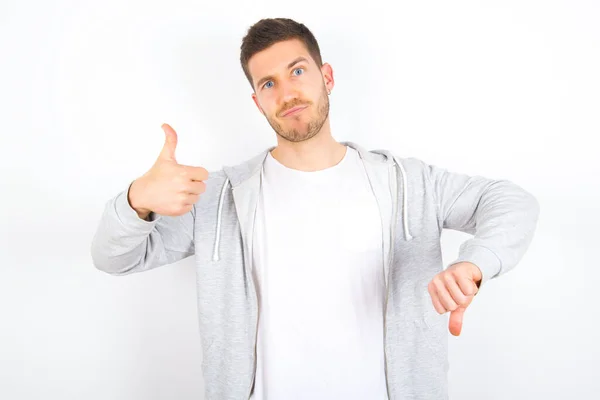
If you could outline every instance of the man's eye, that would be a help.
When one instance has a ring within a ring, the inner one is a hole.
[[[301,75],[303,72],[303,68],[296,68],[294,71],[295,74],[298,75],[300,74],[296,74],[297,70],[298,72],[299,70]]]
[[[264,87],[267,88],[272,87],[273,82],[271,81],[269,81],[265,83]]]

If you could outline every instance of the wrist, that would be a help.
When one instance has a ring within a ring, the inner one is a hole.
[[[140,179],[136,179],[130,186],[128,192],[127,199],[129,204],[132,208],[138,215],[142,219],[146,220],[151,212],[151,210],[144,206],[140,201],[139,189],[142,183]]]

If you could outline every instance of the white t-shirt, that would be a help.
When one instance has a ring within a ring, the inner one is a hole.
[[[253,272],[259,299],[259,317],[257,343],[257,367],[252,400],[387,399],[384,363],[383,313],[384,289],[381,216],[361,160],[356,150],[348,147],[342,162],[321,171],[307,172],[287,168],[268,154],[262,172],[262,188],[258,202],[253,245]]]

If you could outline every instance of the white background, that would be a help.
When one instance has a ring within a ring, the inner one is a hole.
[[[388,2],[369,0],[358,7],[343,1],[214,1],[3,1],[0,5],[1,226],[0,273],[0,399],[203,399],[201,353],[196,311],[194,272],[191,259],[142,274],[114,278],[93,268],[88,247],[106,201],[152,165],[165,140],[160,124],[169,122],[179,134],[178,161],[212,170],[241,162],[276,143],[275,134],[250,99],[251,91],[239,64],[239,46],[247,28],[262,17],[290,17],[306,24],[318,38],[324,60],[332,65],[336,82],[330,101],[333,138],[354,141],[369,149],[387,149],[459,172],[512,180],[536,195],[542,207],[538,230],[531,247],[516,269],[487,285],[467,311],[462,336],[450,338],[450,394],[452,399],[599,399],[600,360],[598,236],[600,192],[597,140],[600,133],[600,4],[596,1],[454,1]],[[466,234],[446,230],[443,237],[444,261],[453,260]]]

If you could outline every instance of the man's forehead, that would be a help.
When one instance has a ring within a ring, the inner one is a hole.
[[[290,41],[279,42],[262,51],[257,53],[251,57],[248,63],[248,67],[251,74],[255,80],[261,79],[264,75],[268,75],[276,73],[280,70],[288,68],[290,64],[302,58],[307,62],[311,62],[312,58],[301,41],[297,40],[288,40]]]

